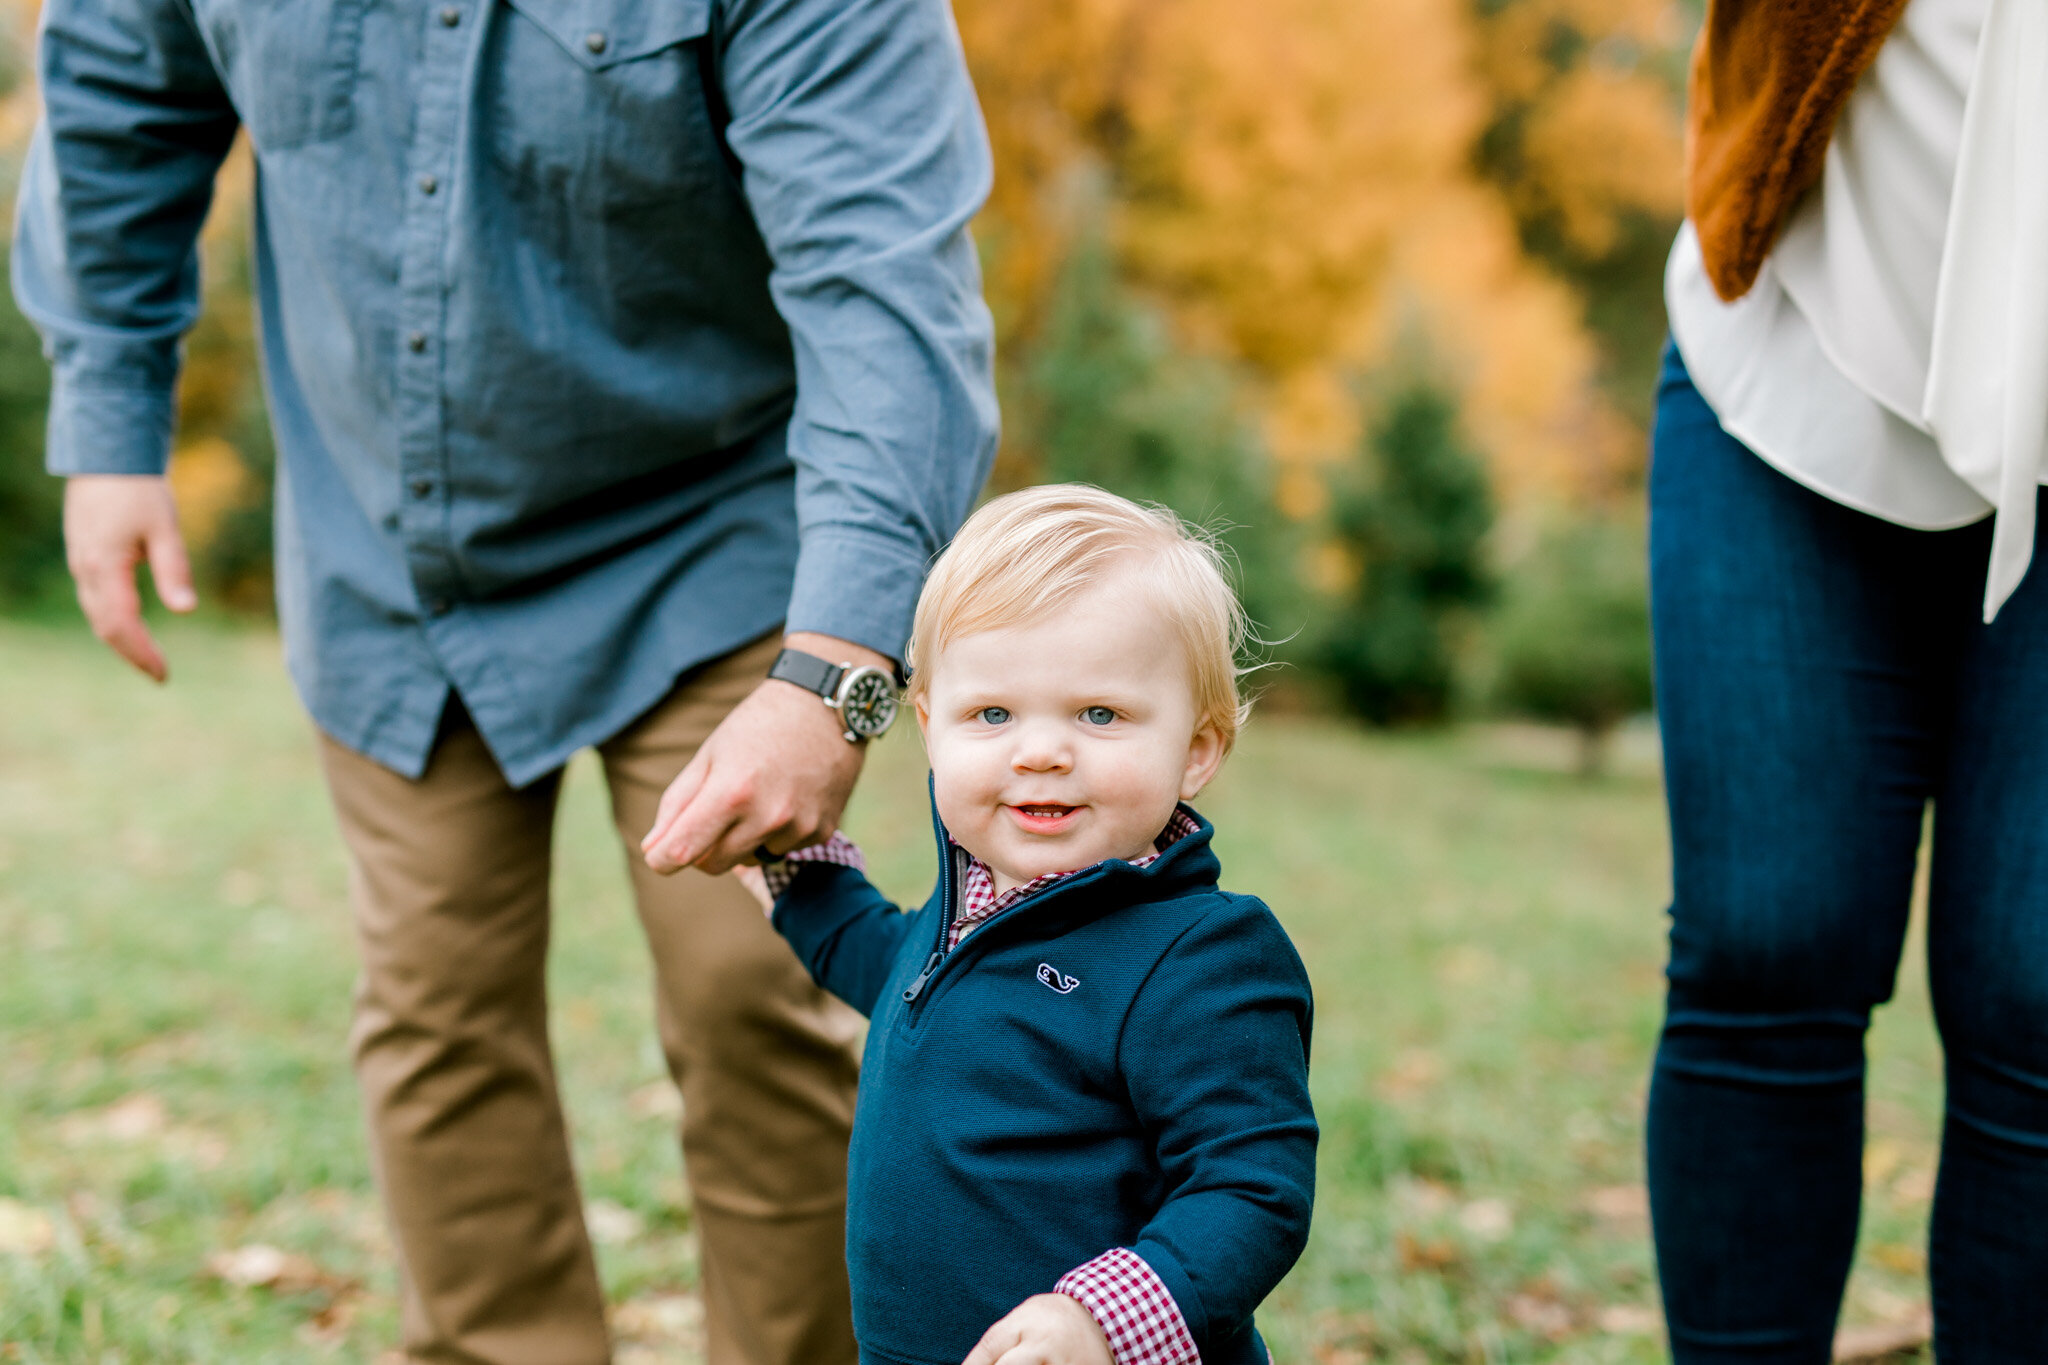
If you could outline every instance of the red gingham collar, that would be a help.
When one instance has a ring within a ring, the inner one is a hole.
[[[992,872],[984,862],[968,854],[962,883],[960,908],[953,921],[947,946],[949,951],[969,932],[1021,901],[1054,884],[1089,870],[1082,868],[1045,874],[999,895],[995,892]],[[1155,839],[1153,851],[1129,862],[1134,869],[1148,866],[1174,844],[1199,828],[1198,821],[1183,807],[1177,807],[1164,829]]]

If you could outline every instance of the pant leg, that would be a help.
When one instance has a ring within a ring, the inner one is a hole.
[[[1668,1010],[1651,1084],[1647,1149],[1654,1234],[1674,1358],[1679,1362],[1825,1362],[1853,1251],[1860,1203],[1865,1028],[1871,1008],[1890,996],[1906,925],[1916,849],[1935,764],[1941,677],[1927,561],[1941,537],[1907,531],[1819,497],[1776,472],[1724,432],[1671,353],[1660,395],[1651,478],[1651,570],[1659,702],[1672,830],[1674,889]]]
[[[1947,1057],[1947,1102],[1929,1256],[1936,1314],[1936,1355],[1946,1365],[2019,1365],[2048,1359],[2048,707],[2048,572],[2036,568],[1989,628],[1973,625],[1957,683],[1946,767],[1937,793],[1929,921],[1929,980]]]
[[[660,794],[725,714],[764,678],[779,646],[770,637],[688,676],[661,706],[602,748],[616,818],[657,970],[657,1005],[663,1049],[684,1101],[681,1138],[701,1245],[709,1365],[834,1365],[855,1360],[844,1253],[846,1160],[858,1066],[859,1017],[816,987],[747,893],[730,877],[710,878],[691,869],[663,878],[646,869],[637,845],[653,820]]]
[[[610,1359],[601,1292],[586,1234],[547,1040],[544,971],[549,932],[550,837],[559,783],[553,777],[521,791],[511,789],[459,706],[453,710],[423,777],[412,782],[323,737],[322,761],[351,859],[351,888],[362,958],[352,1042],[379,1185],[395,1232],[403,1286],[403,1337],[410,1359],[443,1365],[597,1365]]]

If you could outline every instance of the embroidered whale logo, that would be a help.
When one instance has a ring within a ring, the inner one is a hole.
[[[1056,992],[1064,995],[1076,989],[1080,983],[1077,977],[1065,975],[1048,963],[1040,963],[1037,969],[1037,979],[1043,984]]]

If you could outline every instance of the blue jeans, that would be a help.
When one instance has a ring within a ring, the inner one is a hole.
[[[1675,867],[1668,1007],[1649,1096],[1648,1171],[1660,1276],[1676,1361],[1825,1363],[1857,1235],[1863,1136],[1864,1036],[1871,1010],[1893,992],[1926,802],[1936,811],[1927,952],[1931,995],[1947,1061],[1945,1122],[1928,1257],[1941,1365],[2031,1365],[2048,1359],[2048,565],[2045,554],[1991,627],[1981,623],[1989,523],[1947,532],[1913,531],[1837,504],[1779,474],[1723,430],[1670,349],[1659,391],[1650,486],[1652,615]]]

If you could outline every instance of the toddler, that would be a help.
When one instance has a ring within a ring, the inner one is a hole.
[[[820,984],[871,1017],[849,1163],[848,1255],[861,1360],[879,1365],[1265,1365],[1252,1312],[1298,1257],[1308,1232],[1317,1133],[1306,1083],[1312,998],[1304,968],[1276,919],[1260,900],[1219,890],[1211,826],[1188,806],[1227,757],[1243,716],[1235,658],[1245,625],[1215,549],[1168,514],[1080,485],[1008,494],[979,509],[935,566],[914,617],[910,694],[929,757],[940,876],[924,908],[900,913],[862,875],[858,851],[841,837],[766,869],[774,922]]]

